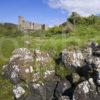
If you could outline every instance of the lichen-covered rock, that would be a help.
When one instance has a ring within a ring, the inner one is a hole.
[[[97,74],[96,73],[97,77],[97,80],[96,81],[99,86],[100,84],[100,56],[97,55],[100,55],[96,53],[100,50],[100,48],[98,48],[98,51],[94,50],[93,53],[93,54],[91,58],[89,58],[88,62],[96,72]],[[94,56],[94,54],[95,54],[95,55]]]
[[[30,63],[33,59],[31,52],[27,49],[25,48],[18,48],[20,49],[15,49],[17,50],[13,51],[12,56],[10,59],[11,62],[16,60],[17,58],[19,61],[23,61],[23,60],[27,62],[28,61],[29,62],[30,60]]]
[[[97,73],[97,83],[100,87],[100,71],[98,72]]]
[[[74,69],[78,71],[76,72],[86,78],[88,78],[90,70],[91,71],[93,71],[93,74],[95,70],[97,73],[97,80],[96,80],[98,84],[99,85],[100,85],[99,81],[100,81],[99,77],[100,69],[100,55],[99,57],[100,46],[97,44],[92,42],[90,45],[85,48],[79,49],[68,50],[64,49],[60,54],[58,59],[56,59],[56,63],[59,64],[61,64],[62,63],[65,67],[69,69],[69,68],[71,69],[75,68]]]
[[[54,77],[55,71],[56,70],[49,71],[51,70],[47,70],[44,74],[45,79],[52,77],[52,74]]]
[[[69,96],[71,100],[73,95],[73,100],[99,100],[100,98],[100,92],[97,91],[100,91],[100,88],[98,88],[100,85],[100,55],[99,57],[100,46],[98,44],[92,43],[90,45],[85,48],[78,50],[79,49],[68,50],[64,49],[60,54],[58,59],[56,59],[56,63],[60,65],[61,64],[62,64],[68,69],[70,68],[72,71],[74,67],[74,71],[71,73],[72,79],[72,87],[70,89],[66,89],[66,91],[63,95],[64,96]],[[86,79],[91,78],[87,81],[82,81],[84,80],[88,80]],[[60,94],[59,98],[61,98],[62,94],[61,96]],[[60,92],[57,92],[57,96],[59,93]],[[73,94],[73,90],[74,92],[74,97]],[[63,86],[62,84],[61,86]],[[75,92],[74,90],[75,88]]]
[[[52,61],[50,55],[49,54],[45,52],[41,52],[40,50],[36,50],[35,48],[34,53],[34,55],[36,59],[35,59],[38,63],[39,61],[39,64],[44,66],[45,65],[51,62]]]
[[[35,88],[33,89],[37,88],[39,86],[44,88],[44,86],[39,85],[38,84],[34,85],[37,81],[38,82],[42,80],[45,80],[47,78],[51,75],[54,75],[55,71],[53,70],[54,68],[53,64],[52,59],[48,53],[40,51],[41,50],[35,50],[32,52],[25,48],[21,48],[14,50],[8,64],[4,65],[3,68],[3,75],[6,79],[10,79],[11,81],[14,85],[13,92],[16,99],[21,100],[33,100],[33,95],[30,96],[29,94],[33,91],[30,90],[31,87]],[[23,87],[25,87],[27,85],[28,86],[26,90],[25,91]],[[34,84],[30,87],[30,83]],[[43,100],[41,99],[37,99],[37,98],[36,96],[36,100]],[[38,88],[38,91],[40,92],[40,90],[39,89],[42,89],[40,88]],[[28,98],[29,99],[24,99],[24,98]],[[21,86],[18,84],[22,84]],[[44,91],[41,92],[42,93],[44,93]],[[39,96],[38,93],[37,95]]]
[[[13,52],[9,62],[9,64],[3,66],[4,76],[7,78],[12,80],[12,82],[17,84],[20,81],[18,80],[29,82],[33,81],[32,82],[38,81],[41,76],[40,75],[42,71],[43,68],[44,72],[44,78],[48,77],[46,76],[50,74],[51,74],[53,67],[54,69],[53,63],[52,65],[52,60],[49,54],[45,52],[41,52],[40,50],[34,50],[34,52],[33,53],[28,50],[29,49],[24,48],[21,48],[17,49],[14,51]],[[51,71],[49,71],[50,69]]]
[[[74,92],[73,99],[74,100],[99,100],[100,98],[100,94],[98,94],[95,83],[94,83],[92,78],[91,78],[87,81],[85,81],[79,84],[76,88]]]
[[[62,96],[57,100],[69,100],[71,99],[67,96]]]
[[[87,62],[93,62],[91,61],[95,58],[92,57],[94,57],[93,53],[96,52],[97,52],[95,49],[95,52],[93,48],[94,48],[92,45],[91,47],[92,44],[86,47],[87,48],[77,49],[73,48],[73,50],[69,50],[65,49],[60,53],[59,57],[56,61],[57,65],[58,64],[61,62],[63,62],[65,66],[70,68],[71,67],[76,67],[74,68],[83,67],[85,65],[86,65]],[[100,50],[98,47],[99,50],[97,51],[99,51]],[[96,46],[94,47],[96,48]]]
[[[75,83],[79,82],[80,78],[80,77],[77,73],[73,73],[72,75],[73,81],[73,83]]]
[[[22,86],[20,86],[20,90],[16,88],[13,89],[16,91],[13,91],[17,100],[53,100],[54,96],[54,93],[58,79],[56,76],[53,76],[52,79],[49,80],[44,83],[39,84],[41,83],[32,83],[28,84],[28,87],[24,86],[26,85]],[[22,87],[25,87],[26,90],[24,92],[23,89],[25,88]],[[16,87],[18,87],[17,85]]]
[[[66,90],[68,90],[71,86],[70,82],[66,79],[61,79],[63,80],[60,80],[58,84],[55,92],[55,96],[58,100],[59,97],[60,99],[62,95],[63,97],[64,93],[66,97],[66,95],[69,96],[66,94]],[[61,100],[63,100],[62,98]]]
[[[4,72],[4,76],[8,78],[15,84],[16,84],[20,81],[30,81],[32,76],[33,71],[33,67],[32,63],[33,61],[33,57],[31,53],[28,49],[24,48],[19,48],[21,49],[17,49],[12,53],[12,57],[10,59],[9,64],[8,64],[4,67],[3,68]]]
[[[64,50],[63,50],[60,56],[61,61],[63,62],[65,66],[70,68],[71,67],[73,66],[77,68],[78,67],[79,67],[83,66],[84,62],[84,56],[82,52],[78,50],[76,51],[67,51],[66,49]],[[60,61],[59,60],[59,62],[60,62]]]
[[[38,72],[33,74],[33,78],[32,82],[35,82],[39,80],[41,76],[40,73],[41,72]]]
[[[100,98],[100,58],[99,54],[100,49],[98,45],[93,43],[91,45],[85,48],[78,50],[79,49],[69,50],[71,51],[64,49],[60,54],[58,59],[56,60],[57,64],[58,64],[62,63],[67,69],[71,71],[70,75],[66,76],[67,77],[63,79],[57,75],[59,74],[55,75],[55,71],[54,64],[53,60],[47,52],[44,52],[36,49],[33,51],[31,51],[25,48],[21,48],[17,49],[13,52],[8,64],[4,65],[3,68],[3,75],[6,79],[10,79],[11,81],[14,85],[13,89],[13,93],[15,98],[15,100],[99,100]]]
[[[57,84],[59,80],[59,77],[58,77],[54,75],[52,76],[51,74],[51,78],[50,78],[46,80],[45,79],[45,84],[44,84],[46,91],[46,100],[55,100],[55,93]]]
[[[18,99],[22,97],[25,93],[25,89],[22,89],[24,88],[19,85],[15,85],[17,86],[14,86],[13,91],[14,94],[16,99]]]

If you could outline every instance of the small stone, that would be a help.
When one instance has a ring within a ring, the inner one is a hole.
[[[25,92],[25,90],[19,85],[15,86],[14,87],[13,92],[16,98],[19,99]]]

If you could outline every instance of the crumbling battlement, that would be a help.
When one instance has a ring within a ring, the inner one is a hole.
[[[47,30],[48,29],[48,25],[44,24],[40,24],[26,21],[24,18],[25,17],[20,16],[18,17],[19,21],[18,23],[20,23],[18,25],[20,29],[25,30],[35,30],[33,31],[38,30]]]

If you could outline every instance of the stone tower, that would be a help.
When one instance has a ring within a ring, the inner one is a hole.
[[[19,23],[18,21],[19,25],[19,28],[24,29],[25,27],[25,22],[24,17],[20,16],[19,17]]]

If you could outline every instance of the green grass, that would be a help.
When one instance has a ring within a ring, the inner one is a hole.
[[[77,46],[82,47],[88,43],[86,42],[92,41],[90,40],[94,40],[97,41],[100,45],[100,32],[99,28],[98,30],[92,26],[88,26],[88,27],[84,25],[79,25],[81,26],[77,26],[73,32],[68,34],[59,34],[53,35],[50,37],[44,37],[46,36],[40,37],[36,37],[31,35],[27,36],[29,35],[22,36],[12,37],[0,37],[0,88],[1,86],[0,91],[0,100],[13,100],[12,95],[11,88],[12,90],[12,84],[10,82],[3,79],[1,74],[2,72],[2,66],[7,63],[9,59],[12,54],[12,51],[17,48],[27,47],[28,48],[31,50],[36,49],[38,49],[49,52],[52,56],[54,58],[56,58],[59,53],[65,48],[69,48],[70,46],[70,48],[74,46]],[[57,73],[60,75],[65,76],[67,72],[68,71],[62,68],[58,68],[60,69],[57,69]],[[25,45],[25,41],[27,40],[31,42],[31,45],[29,46]]]

